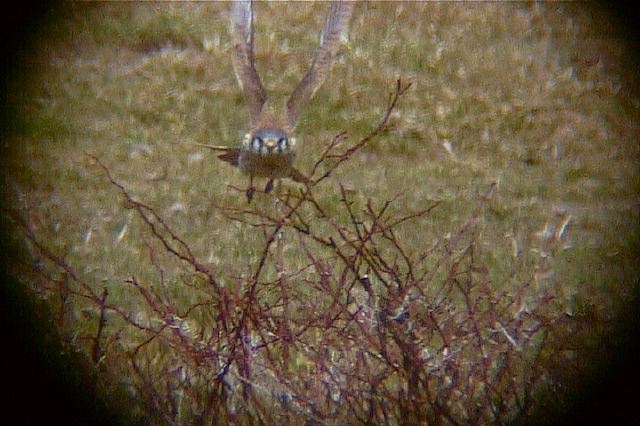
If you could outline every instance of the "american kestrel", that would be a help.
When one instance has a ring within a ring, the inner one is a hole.
[[[263,108],[267,100],[267,95],[255,67],[254,45],[253,6],[252,1],[237,1],[232,3],[230,11],[230,30],[233,42],[233,67],[250,113],[250,128],[239,147],[229,147],[197,144],[223,153],[217,157],[235,166],[250,177],[250,184],[246,195],[250,202],[254,193],[253,176],[269,178],[264,191],[268,192],[272,189],[274,179],[287,178],[300,182],[307,182],[306,177],[292,166],[295,155],[296,140],[292,135],[301,109],[313,96],[325,80],[341,42],[347,39],[348,28],[353,6],[353,2],[333,1],[321,33],[319,46],[316,50],[309,68],[286,102],[286,113],[279,118],[268,108]]]

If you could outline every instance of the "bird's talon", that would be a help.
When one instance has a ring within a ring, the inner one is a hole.
[[[249,187],[246,192],[246,196],[249,204],[250,203],[251,203],[253,197],[254,191],[255,193],[255,188],[251,187]]]
[[[273,188],[274,183],[273,180],[274,179],[269,179],[269,180],[266,185],[264,189],[265,194],[266,193],[269,193]]]

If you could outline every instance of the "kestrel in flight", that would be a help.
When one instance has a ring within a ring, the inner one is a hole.
[[[223,152],[218,157],[222,160],[232,164],[250,177],[250,184],[246,195],[250,202],[254,193],[253,176],[269,178],[264,192],[268,192],[272,189],[274,179],[287,178],[300,182],[306,182],[307,178],[292,166],[295,155],[296,140],[292,135],[302,108],[313,96],[323,83],[328,73],[341,42],[347,39],[348,28],[353,6],[353,2],[333,1],[323,27],[319,46],[315,52],[310,66],[286,102],[286,113],[279,118],[272,113],[271,108],[264,108],[267,99],[267,95],[255,67],[254,42],[254,20],[253,5],[252,1],[237,1],[232,3],[230,11],[230,27],[233,43],[233,67],[250,113],[250,130],[245,135],[241,145],[234,147],[198,145]]]

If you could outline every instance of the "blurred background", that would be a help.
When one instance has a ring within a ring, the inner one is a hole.
[[[637,285],[639,114],[637,40],[619,12],[591,3],[357,3],[347,44],[341,49],[330,76],[303,113],[297,129],[299,170],[309,171],[335,135],[344,131],[353,144],[377,125],[398,77],[413,84],[391,116],[390,128],[342,166],[314,195],[341,222],[341,184],[359,207],[396,198],[393,211],[406,213],[439,203],[428,216],[400,230],[398,236],[408,251],[415,254],[450,238],[474,215],[480,198],[493,183],[496,189],[482,210],[475,250],[496,292],[528,282],[530,291],[554,295],[549,310],[579,324],[575,349],[562,351],[568,371],[557,375],[568,395],[594,389],[586,377],[615,379],[627,343],[624,325],[633,325]],[[236,145],[247,129],[248,115],[231,66],[225,3],[72,3],[24,12],[29,24],[7,28],[11,48],[6,53],[3,145],[3,213],[10,280],[5,300],[8,324],[16,324],[32,363],[18,368],[25,377],[15,396],[37,405],[49,396],[36,390],[46,381],[33,376],[28,365],[41,365],[52,347],[63,357],[49,360],[70,382],[61,385],[82,390],[84,377],[105,374],[104,389],[118,388],[129,367],[117,354],[125,354],[140,338],[115,324],[104,332],[114,337],[110,362],[91,362],[91,339],[104,312],[92,301],[76,295],[63,301],[54,284],[68,281],[70,274],[36,248],[26,235],[32,235],[51,254],[63,260],[96,295],[107,289],[109,300],[133,316],[150,317],[126,279],[159,285],[159,268],[169,302],[184,307],[199,301],[199,285],[179,262],[150,259],[154,239],[90,155],[99,159],[128,193],[151,208],[228,287],[254,268],[266,235],[245,223],[229,222],[218,206],[248,208],[243,193],[232,188],[246,186],[246,177],[193,144]],[[327,8],[327,3],[259,3],[256,7],[256,65],[269,94],[282,104],[309,64]],[[109,390],[104,398],[144,405],[141,394]],[[293,241],[282,247],[291,269],[303,260]],[[269,212],[273,199],[259,193],[252,208]],[[110,412],[117,402],[106,402],[85,413]],[[297,184],[282,180],[278,191],[296,191]],[[572,398],[558,410],[571,409]]]

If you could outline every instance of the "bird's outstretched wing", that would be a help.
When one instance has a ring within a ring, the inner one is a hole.
[[[299,113],[304,105],[308,102],[323,83],[330,68],[335,55],[340,45],[342,40],[346,40],[348,35],[349,23],[353,7],[353,2],[347,1],[335,1],[331,3],[330,10],[323,28],[320,39],[320,44],[313,56],[312,62],[310,67],[287,101],[287,112],[288,124],[291,129],[295,128]]]
[[[266,93],[255,67],[254,45],[253,6],[250,0],[232,2],[230,10],[230,32],[232,36],[233,46],[233,65],[237,80],[243,92],[250,113],[252,126],[257,124],[260,120],[260,116],[262,108],[267,99]]]

